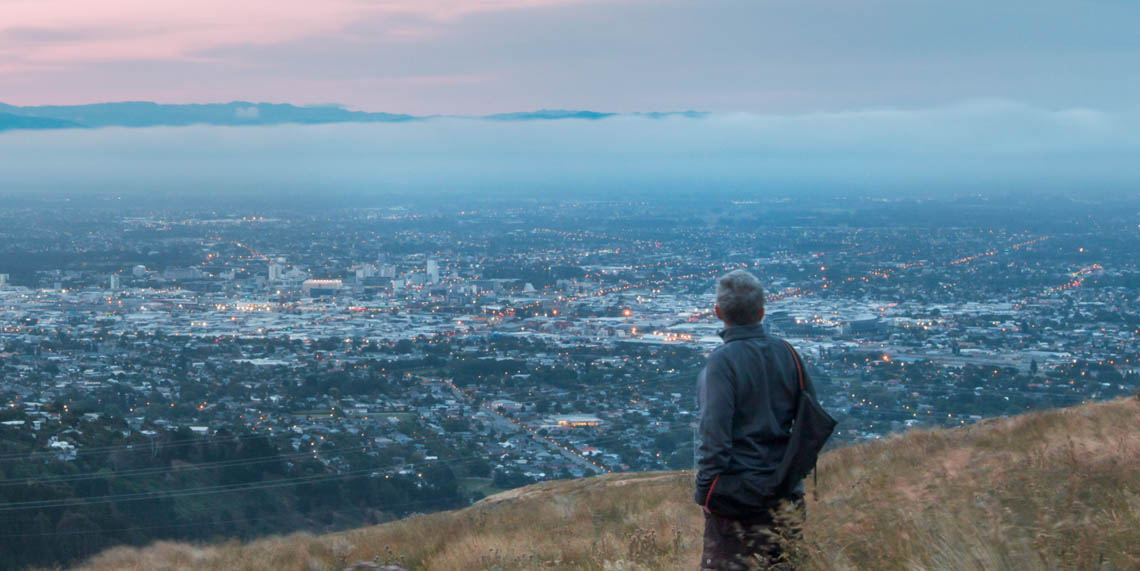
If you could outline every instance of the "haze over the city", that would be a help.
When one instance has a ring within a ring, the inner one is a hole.
[[[998,101],[983,101],[915,111],[875,111],[794,115],[718,114],[700,117],[653,118],[621,116],[597,120],[496,121],[471,119],[436,119],[401,123],[228,127],[213,126],[80,129],[0,132],[0,163],[5,173],[5,193],[134,194],[151,193],[256,195],[263,192],[396,194],[412,191],[451,195],[474,192],[513,196],[569,192],[584,198],[617,191],[633,196],[701,190],[735,197],[785,191],[874,192],[917,196],[986,190],[1063,193],[1128,193],[1140,179],[1140,114],[1078,110],[1051,111]]]

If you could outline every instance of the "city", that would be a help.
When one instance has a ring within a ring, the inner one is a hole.
[[[396,571],[841,570],[1140,569],[1140,73],[1140,2],[1031,2],[560,0],[114,1],[0,1],[0,569]]]
[[[98,545],[157,537],[209,538],[221,528],[231,535],[337,528],[459,506],[524,483],[613,472],[692,468],[694,459],[695,379],[707,353],[720,343],[711,310],[712,281],[733,268],[747,268],[767,283],[767,329],[792,342],[803,356],[823,405],[841,421],[832,447],[878,439],[910,428],[962,426],[992,417],[1132,394],[1140,385],[1140,272],[1136,204],[1099,205],[1107,214],[1077,204],[1029,205],[1012,198],[927,200],[836,197],[810,207],[725,200],[698,217],[682,202],[539,201],[454,207],[411,203],[381,208],[269,213],[28,208],[6,210],[0,270],[0,490],[8,499],[0,516],[12,526],[47,530]],[[278,514],[241,504],[250,494],[283,494]],[[990,219],[975,214],[996,208],[1003,213]]]

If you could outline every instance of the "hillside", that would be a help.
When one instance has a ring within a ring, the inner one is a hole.
[[[986,421],[954,430],[913,431],[878,442],[830,451],[819,462],[819,500],[809,497],[807,539],[801,554],[808,569],[1129,569],[1140,568],[1140,400],[1132,398]],[[197,546],[173,543],[110,550],[85,563],[84,569],[342,569],[356,561],[399,563],[410,569],[695,569],[699,552],[701,513],[690,501],[691,472],[655,472],[542,483],[493,496],[463,510],[432,514],[326,536],[295,535],[252,542]]]

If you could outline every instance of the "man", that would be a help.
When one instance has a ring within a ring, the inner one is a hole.
[[[705,508],[705,527],[701,569],[763,569],[779,565],[790,567],[783,549],[788,538],[798,538],[804,514],[802,481],[797,483],[789,495],[782,497],[761,497],[759,504],[767,506],[744,518],[719,515],[707,507],[710,493],[719,475],[732,474],[759,483],[765,482],[782,460],[796,411],[799,386],[796,358],[789,346],[777,338],[766,334],[761,323],[764,316],[764,295],[762,286],[754,275],[738,269],[722,277],[717,282],[714,313],[725,325],[720,334],[724,343],[711,353],[698,379],[699,431],[701,437],[695,495],[695,500]],[[814,397],[814,390],[805,372],[804,389]]]

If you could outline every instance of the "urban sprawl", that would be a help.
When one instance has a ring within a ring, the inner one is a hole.
[[[1036,217],[1028,204],[996,205],[980,198],[934,202],[863,199],[834,199],[815,209],[790,204],[726,200],[701,207],[663,202],[489,202],[467,208],[408,205],[322,211],[156,210],[24,208],[5,211],[0,276],[0,437],[5,481],[30,477],[27,466],[82,464],[85,459],[219,438],[264,441],[284,467],[235,484],[234,491],[268,482],[343,477],[402,481],[412,489],[443,490],[453,506],[528,482],[611,472],[690,468],[694,460],[695,377],[707,353],[720,343],[711,310],[714,279],[735,268],[749,269],[767,285],[766,330],[791,341],[802,354],[824,406],[842,421],[833,445],[857,443],[913,427],[961,426],[991,417],[1130,394],[1139,387],[1140,273],[1136,207],[1103,218],[1060,207]],[[429,508],[394,496],[375,508],[397,516]],[[177,471],[177,454],[160,466]]]

